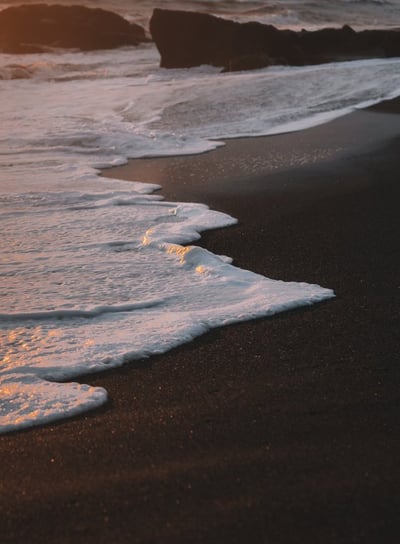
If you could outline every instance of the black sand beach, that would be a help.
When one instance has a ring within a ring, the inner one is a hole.
[[[166,199],[199,201],[239,218],[238,226],[206,233],[200,243],[214,252],[233,256],[235,264],[273,278],[314,283],[334,289],[337,298],[325,303],[264,319],[218,329],[177,350],[81,381],[106,387],[112,400],[103,409],[62,423],[0,437],[1,488],[0,543],[222,543],[307,543],[397,543],[400,539],[400,452],[399,279],[400,187],[399,180],[400,123],[397,100],[366,112],[358,112],[322,126],[289,135],[231,141],[227,146],[201,156],[136,161],[106,174],[161,183]]]

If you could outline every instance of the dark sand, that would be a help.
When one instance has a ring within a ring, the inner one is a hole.
[[[307,281],[335,289],[337,299],[274,317],[216,330],[183,347],[109,373],[87,378],[86,382],[107,387],[112,401],[103,409],[69,421],[20,433],[0,436],[1,495],[0,518],[0,543],[54,543],[259,543],[284,544],[400,543],[400,371],[399,350],[400,116],[375,111],[355,113],[324,126],[285,136],[231,141],[226,147],[199,157],[137,161],[108,175],[162,182],[167,199],[202,201],[239,218],[238,226],[205,234],[201,242],[212,251],[233,256],[236,264],[275,278]],[[398,102],[379,108],[389,113]]]

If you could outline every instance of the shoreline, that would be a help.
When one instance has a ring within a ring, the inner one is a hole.
[[[252,137],[242,137],[220,140],[224,144],[215,149],[199,154],[130,159],[127,164],[102,170],[101,177],[131,181],[131,180],[157,184],[161,186],[160,192],[165,200],[201,202],[205,199],[210,208],[222,211],[214,206],[214,200],[221,202],[225,193],[239,195],[245,193],[272,190],[281,191],[281,182],[275,180],[275,174],[300,168],[322,166],[354,155],[372,152],[398,135],[398,121],[395,113],[400,113],[400,98],[379,103],[365,110],[358,110],[325,123],[302,130],[285,133]],[[320,188],[320,184],[316,180],[311,189]],[[288,191],[296,188],[293,183],[289,188],[285,185]]]
[[[305,131],[261,138],[240,140],[203,155],[139,160],[105,173],[110,178],[120,174],[161,184],[165,199],[204,202],[239,219],[238,225],[204,233],[199,243],[212,252],[232,256],[236,265],[280,280],[314,282],[335,290],[336,300],[215,330],[170,352],[83,379],[88,383],[106,387],[111,402],[102,409],[78,417],[28,431],[0,436],[0,459],[8,474],[2,483],[0,529],[4,544],[56,542],[97,543],[101,542],[232,543],[264,542],[389,543],[398,542],[399,481],[397,428],[400,421],[398,348],[399,288],[398,234],[400,230],[398,166],[400,116],[389,113],[359,112]],[[269,158],[275,157],[277,166],[271,169]],[[395,108],[399,101],[381,107]]]
[[[242,226],[254,225],[248,239],[254,240],[260,221],[263,229],[280,224],[286,216],[305,214],[321,202],[353,195],[363,191],[369,182],[368,176],[361,173],[356,161],[367,159],[369,154],[386,152],[386,147],[395,146],[394,140],[400,135],[400,97],[379,103],[365,110],[359,110],[324,124],[300,131],[252,138],[227,139],[222,147],[198,155],[147,158],[130,160],[127,164],[102,171],[103,177],[154,183],[161,186],[160,193],[166,201],[184,201],[205,203],[212,209],[226,213],[237,219],[239,224],[231,227],[203,232],[200,240],[194,243],[218,254],[225,254],[233,259],[233,265],[284,281],[305,281],[331,288],[330,284],[320,283],[313,273],[313,281],[301,276],[291,277],[278,267],[278,272],[270,271],[270,261],[264,266],[257,262],[261,257],[260,252],[256,252],[254,260],[248,265],[248,251],[243,259],[239,256],[243,241],[247,238],[245,232],[241,232]],[[396,161],[396,149],[389,151],[392,160]],[[228,249],[224,248],[228,237],[230,241]]]

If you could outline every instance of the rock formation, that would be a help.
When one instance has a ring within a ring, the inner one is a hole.
[[[0,12],[0,51],[7,53],[20,53],[41,52],[49,48],[77,48],[83,50],[108,49],[128,45],[135,45],[146,40],[144,29],[138,25],[130,23],[120,16],[112,12],[101,9],[95,9],[82,6],[74,6],[34,4],[6,8]]]
[[[254,22],[240,23],[201,13],[160,9],[155,9],[150,22],[150,31],[161,56],[161,66],[168,68],[181,68],[208,64],[222,67],[226,70],[238,70],[258,68],[272,64],[303,65],[335,61],[377,57],[400,56],[400,32],[383,30],[375,30],[356,32],[348,26],[338,29],[329,28],[316,31],[301,31],[279,30],[273,26]]]

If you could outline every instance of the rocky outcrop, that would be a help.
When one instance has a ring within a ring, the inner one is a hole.
[[[201,13],[160,9],[156,8],[153,13],[150,23],[150,31],[161,56],[161,66],[168,68],[181,68],[208,64],[222,67],[226,70],[238,70],[258,68],[272,64],[300,65],[313,64],[341,60],[393,56],[400,56],[400,32],[380,30],[357,32],[348,26],[338,29],[324,29],[316,31],[301,31],[279,30],[273,26],[254,22],[240,23]]]
[[[257,23],[241,24],[206,14],[200,13],[159,9],[155,9],[150,22],[150,32],[161,55],[161,66],[166,68],[189,67],[204,64],[209,64],[228,68],[229,63],[236,63],[236,59],[268,55],[265,45],[265,34],[275,34],[275,27],[268,27]]]
[[[128,45],[135,45],[146,40],[144,29],[138,25],[130,23],[120,16],[112,12],[101,9],[95,9],[82,6],[74,6],[34,4],[6,8],[0,12],[0,51],[8,53],[21,53],[40,52],[49,48],[77,48],[83,50],[108,49]]]

